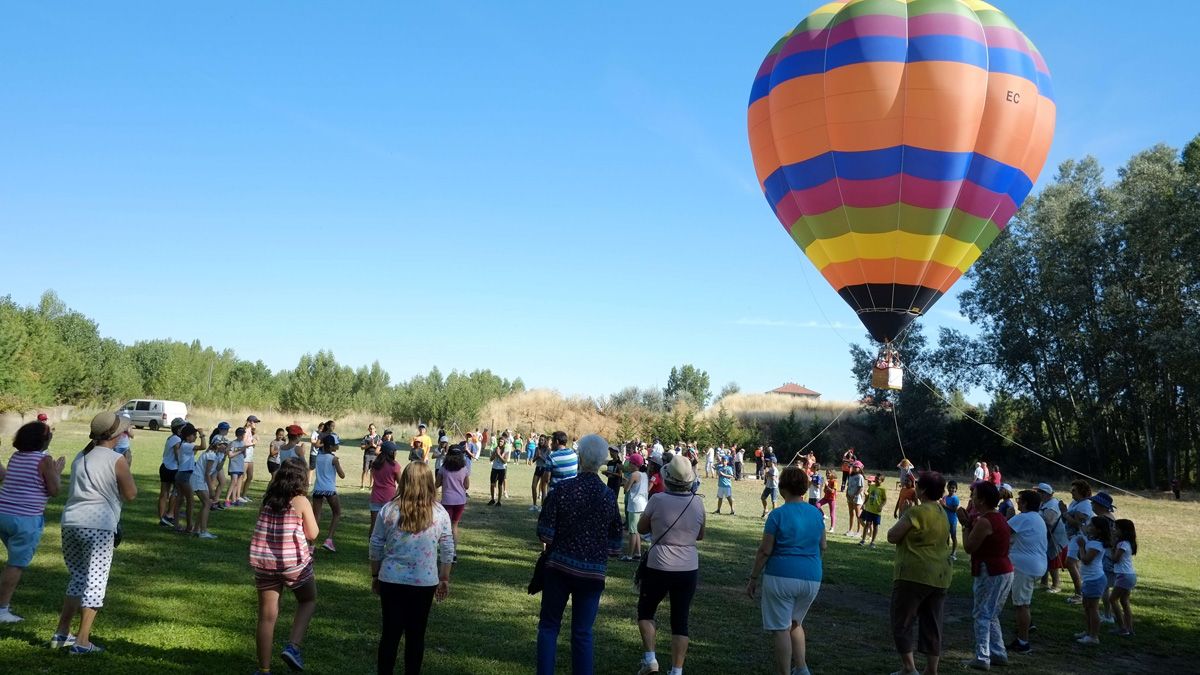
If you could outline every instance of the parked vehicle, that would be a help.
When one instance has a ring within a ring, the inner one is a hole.
[[[135,427],[139,429],[148,427],[151,431],[170,427],[170,421],[177,417],[187,419],[188,408],[183,402],[152,399],[133,399],[124,404],[118,412],[129,417]]]

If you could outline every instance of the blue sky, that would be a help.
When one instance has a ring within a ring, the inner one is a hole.
[[[292,368],[302,353],[327,348],[351,366],[379,360],[396,380],[430,368],[484,368],[567,393],[605,394],[629,384],[662,386],[671,366],[690,362],[711,373],[714,391],[730,380],[757,391],[795,380],[838,400],[854,396],[846,340],[866,342],[865,331],[778,225],[756,185],[745,133],[745,107],[754,72],[771,44],[819,2],[740,3],[494,3],[93,3],[51,8],[39,3],[8,3],[0,30],[0,229],[6,236],[2,292],[29,304],[49,287],[115,339],[192,338],[278,368]],[[1180,146],[1199,131],[1200,90],[1193,68],[1198,5],[1158,0],[1132,21],[1128,4],[997,2],[1039,47],[1053,72],[1059,112],[1056,140],[1043,178],[1062,160],[1093,153],[1112,171],[1133,153],[1160,141]],[[948,296],[922,323],[965,327]]]

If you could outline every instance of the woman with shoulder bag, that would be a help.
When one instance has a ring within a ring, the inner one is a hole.
[[[62,551],[70,576],[58,626],[51,640],[51,648],[69,647],[72,654],[93,654],[104,650],[90,641],[91,630],[98,611],[103,605],[123,504],[136,498],[137,489],[126,458],[113,450],[130,425],[130,419],[106,411],[95,416],[90,425],[90,442],[75,458],[72,463],[67,501],[62,513]],[[72,636],[70,630],[76,614],[80,615],[79,632]]]
[[[671,608],[671,675],[681,675],[689,643],[688,616],[698,582],[699,559],[695,544],[705,536],[705,512],[702,498],[693,492],[695,472],[687,456],[677,455],[661,470],[667,491],[651,497],[637,524],[639,534],[651,534],[653,541],[639,569],[638,625],[645,651],[638,674],[656,673],[660,669],[655,655],[656,633],[655,613],[661,601],[669,595]]]

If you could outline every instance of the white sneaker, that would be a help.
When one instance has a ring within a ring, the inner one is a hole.
[[[0,624],[6,624],[17,623],[23,621],[23,618],[12,613],[9,608],[0,609]]]
[[[531,512],[536,512],[539,510],[538,506],[535,504],[530,506],[528,510]]]
[[[65,635],[53,634],[50,640],[50,648],[55,649],[71,647],[75,645],[76,641],[76,636],[72,634]]]
[[[1112,615],[1108,614],[1100,614],[1100,623],[1105,624],[1115,624],[1115,619]]]
[[[1088,635],[1086,635],[1076,640],[1077,643],[1083,645],[1097,645],[1100,643],[1099,638]]]
[[[217,539],[217,536],[208,531],[204,531],[197,534],[197,538],[209,540]]]
[[[640,663],[640,668],[637,675],[647,675],[660,672],[658,662],[654,660],[647,662],[643,660]]]

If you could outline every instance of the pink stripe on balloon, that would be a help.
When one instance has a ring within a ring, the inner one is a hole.
[[[780,60],[794,54],[812,50],[824,50],[827,40],[827,31],[823,30],[811,30],[798,33],[792,35],[785,44],[780,51],[777,58]]]
[[[1050,75],[1048,66],[1039,52],[1031,51],[1030,54],[1034,61],[1038,71],[1046,75]]]
[[[1015,214],[1017,207],[1009,195],[996,193],[965,180],[935,181],[903,174],[872,180],[835,179],[806,190],[788,192],[775,206],[776,215],[787,228],[803,215],[819,215],[844,206],[854,208],[876,208],[889,206],[899,202],[918,208],[933,209],[957,208],[965,213],[976,217],[994,220],[1000,228]]]
[[[779,53],[777,52],[774,54],[768,55],[764,60],[754,78],[757,79],[769,74],[779,59]]]
[[[966,37],[982,41],[984,34],[980,24],[966,17],[952,14],[938,13],[931,13],[910,18],[908,22],[908,34],[910,38],[933,35],[949,35]]]
[[[1007,27],[989,26],[984,29],[988,46],[1011,49],[1024,54],[1031,54],[1025,36],[1018,31]]]
[[[848,20],[831,29],[828,33],[828,44],[831,46],[838,43],[864,36],[886,36],[903,38],[907,35],[906,20],[900,17],[885,15],[867,15]]]

